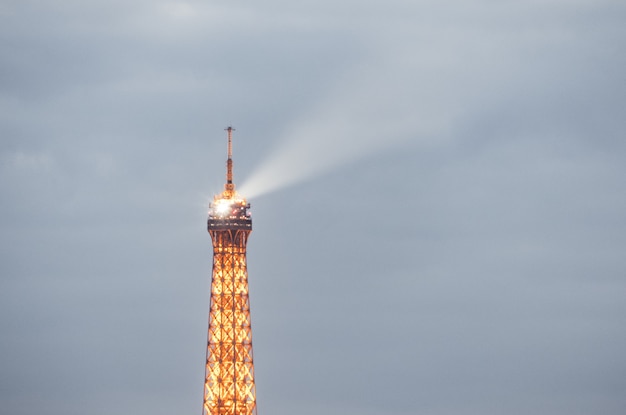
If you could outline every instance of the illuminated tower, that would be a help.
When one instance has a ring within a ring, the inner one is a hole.
[[[208,229],[212,239],[213,251],[213,263],[204,392],[203,415],[249,415],[256,414],[256,397],[254,376],[251,327],[246,260],[246,245],[252,226],[249,209],[250,205],[245,199],[236,193],[232,171],[232,127],[228,127],[228,152],[226,184],[222,193],[215,196],[209,208]]]

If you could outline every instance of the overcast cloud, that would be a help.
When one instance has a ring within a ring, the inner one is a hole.
[[[465,1],[312,1],[218,2],[213,1],[0,1],[0,413],[10,415],[201,414],[212,248],[206,228],[207,202],[225,183],[225,126],[234,125],[235,183],[252,204],[254,224],[248,250],[259,415],[415,415],[623,415],[626,409],[626,5],[619,0]]]

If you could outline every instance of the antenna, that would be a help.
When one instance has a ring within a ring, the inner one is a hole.
[[[232,131],[236,130],[232,126],[228,126],[225,130],[228,136],[227,159],[227,174],[226,179],[225,190],[229,192],[233,192],[235,188],[233,181],[233,173],[232,150]]]

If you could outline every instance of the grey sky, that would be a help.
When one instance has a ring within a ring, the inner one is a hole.
[[[93,415],[200,414],[211,265],[210,237],[206,231],[207,204],[225,183],[225,126],[234,124],[235,181],[252,203],[254,222],[248,253],[259,414],[404,415],[622,414],[626,412],[626,88],[626,5],[620,1],[584,0],[500,1],[270,2],[46,1],[0,1],[0,357],[0,405],[2,414]]]

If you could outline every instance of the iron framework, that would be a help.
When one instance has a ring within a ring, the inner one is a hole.
[[[227,181],[223,193],[215,197],[209,211],[208,230],[212,240],[213,250],[213,262],[204,391],[203,415],[256,415],[256,395],[254,373],[248,279],[246,256],[246,245],[252,226],[249,210],[250,205],[235,192],[232,180],[231,138],[232,128],[228,127],[228,140]]]

